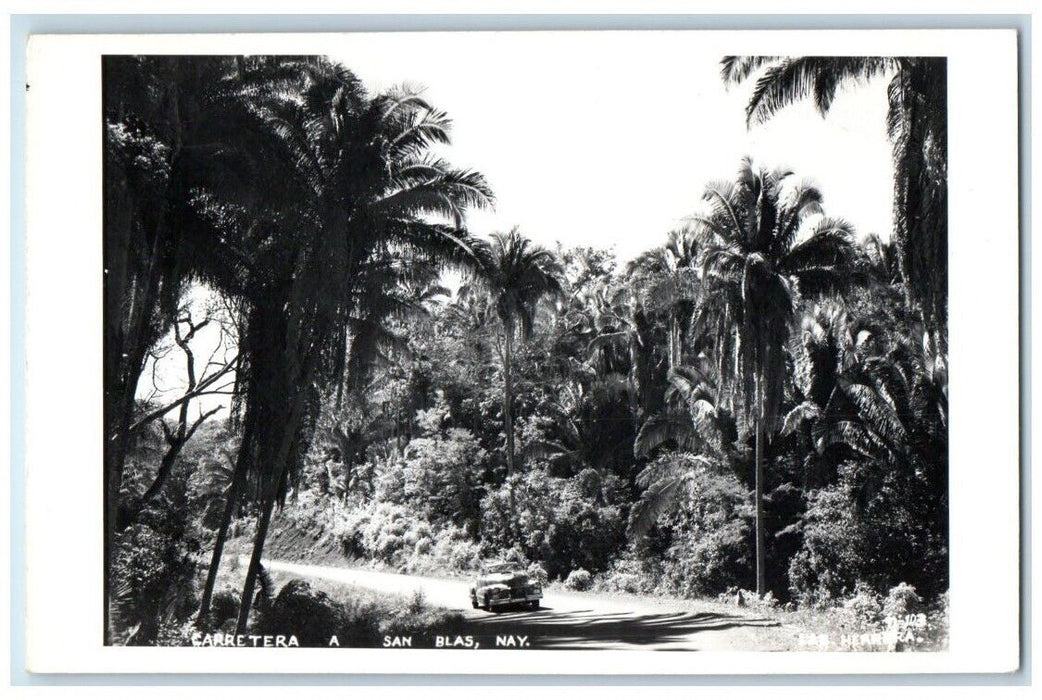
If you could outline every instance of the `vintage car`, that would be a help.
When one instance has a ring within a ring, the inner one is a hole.
[[[522,569],[517,564],[506,562],[496,562],[483,565],[475,585],[470,588],[471,601],[474,608],[483,608],[489,611],[510,605],[524,605],[533,609],[538,609],[542,592],[540,582]]]

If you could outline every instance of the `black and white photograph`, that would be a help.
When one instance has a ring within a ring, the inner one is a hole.
[[[97,57],[97,113],[84,113],[98,140],[97,221],[81,232],[98,251],[76,263],[102,292],[84,326],[98,336],[97,457],[76,467],[90,472],[93,518],[74,523],[96,547],[77,555],[101,573],[86,601],[86,638],[106,648],[191,647],[216,671],[239,649],[277,649],[281,661],[311,649],[378,652],[392,666],[403,650],[439,650],[443,659],[480,668],[488,651],[516,651],[503,665],[527,674],[533,652],[605,651],[602,667],[629,652],[790,652],[926,665],[948,653],[959,606],[953,523],[973,521],[950,506],[949,376],[969,372],[950,329],[950,225],[949,156],[959,158],[950,95],[958,66],[945,51],[904,41],[883,52],[796,40],[728,41],[698,32],[500,32],[479,34],[329,35],[311,45],[300,35],[276,50],[220,41],[102,46]],[[962,470],[1017,473],[996,445],[995,463]],[[977,239],[1013,237],[1017,231],[997,228]]]

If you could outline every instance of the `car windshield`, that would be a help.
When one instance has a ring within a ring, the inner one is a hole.
[[[484,566],[484,573],[491,574],[509,573],[518,570],[518,566],[508,563],[495,563]]]

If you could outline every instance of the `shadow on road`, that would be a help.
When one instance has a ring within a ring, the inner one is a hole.
[[[532,648],[549,649],[565,649],[569,648],[600,649],[633,645],[650,647],[684,642],[685,648],[698,647],[698,639],[689,637],[700,632],[725,630],[743,627],[775,627],[778,623],[772,620],[706,612],[696,613],[666,613],[648,614],[595,612],[590,610],[573,610],[557,612],[549,608],[541,608],[537,611],[507,612],[468,620],[472,633],[489,635],[524,634],[532,639]]]

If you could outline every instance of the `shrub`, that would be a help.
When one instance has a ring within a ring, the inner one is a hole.
[[[408,504],[425,519],[433,523],[452,523],[459,526],[475,526],[480,517],[481,479],[488,456],[468,430],[453,428],[440,433],[412,440],[406,448],[404,461],[401,466],[403,502]]]
[[[822,607],[852,591],[864,564],[865,544],[863,530],[853,516],[855,505],[849,490],[839,487],[819,489],[811,495],[803,526],[804,538],[802,547],[789,563],[790,589],[794,597],[803,605]]]
[[[351,598],[342,602],[343,615],[341,628],[337,639],[343,647],[370,645],[377,641],[381,633],[381,624],[387,614],[382,608],[369,600],[358,600]]]
[[[435,543],[425,567],[419,562],[421,568],[434,568],[459,572],[471,572],[479,566],[482,559],[480,546],[469,538],[463,530],[450,526],[443,530]]]
[[[192,613],[197,605],[196,588],[196,542],[168,529],[158,515],[151,524],[139,523],[133,525],[119,535],[114,566],[114,623],[119,632],[127,635],[120,641],[132,645],[151,645],[156,643],[162,626],[172,620],[184,619]]]
[[[548,574],[545,568],[540,563],[533,562],[527,567],[526,571],[528,575],[539,582],[543,586],[547,586],[549,579]]]
[[[902,582],[890,589],[882,605],[882,616],[896,618],[921,612],[923,602],[914,587]]]
[[[342,630],[345,620],[345,612],[343,607],[323,592],[314,590],[309,583],[300,579],[293,579],[283,586],[259,625],[259,632],[265,634],[295,635],[302,646],[326,646],[331,637]]]
[[[431,551],[433,544],[433,540],[429,537],[423,537],[415,543],[413,550],[415,555],[420,556],[427,554]]]
[[[857,630],[874,629],[881,621],[881,617],[883,606],[881,598],[866,584],[859,581],[856,585],[853,593],[842,602],[841,608],[849,625]]]
[[[224,588],[214,594],[211,602],[210,615],[210,619],[215,627],[219,628],[226,620],[234,618],[237,616],[240,604],[240,597],[237,592],[229,588]]]
[[[751,580],[753,571],[750,560],[750,539],[752,512],[747,491],[733,475],[717,473],[699,465],[688,466],[689,474],[678,494],[676,506],[669,515],[659,519],[659,528],[663,533],[663,551],[659,555],[662,563],[660,587],[667,593],[687,597],[710,595]],[[684,454],[668,454],[659,459],[684,459]]]
[[[418,614],[422,612],[426,609],[426,597],[422,589],[417,589],[409,596],[408,603],[408,611],[413,614]]]
[[[340,501],[328,503],[316,510],[309,500],[302,498],[300,503],[287,511],[289,519],[300,528],[334,542],[337,550],[344,555],[378,562],[406,572],[423,571],[472,571],[481,560],[480,549],[462,527],[447,523],[434,527],[418,512],[407,506],[373,501],[346,508]]]
[[[858,580],[878,591],[886,591],[903,582],[915,588],[918,595],[929,599],[947,588],[947,534],[937,522],[936,497],[922,481],[912,464],[884,465],[867,462],[848,461],[839,466],[839,482],[809,494],[807,511],[801,520],[803,543],[789,564],[789,585],[794,597],[805,603],[849,596]]]
[[[512,520],[509,507],[511,485],[505,484],[486,495],[482,502],[482,542],[488,551],[505,551],[519,545],[524,561],[540,561],[550,579],[562,578],[574,569],[581,568],[591,572],[602,572],[624,542],[624,522],[618,506],[604,504],[586,494],[576,479],[550,477],[544,468],[537,467],[512,480],[516,512]],[[518,544],[515,537],[518,532],[522,541]]]
[[[605,591],[647,595],[656,592],[662,580],[662,563],[658,556],[648,556],[643,542],[629,546],[620,557],[615,560],[597,582],[597,589]]]
[[[565,587],[577,591],[585,591],[590,589],[592,585],[592,577],[590,573],[584,569],[580,568],[570,572],[564,582]]]

